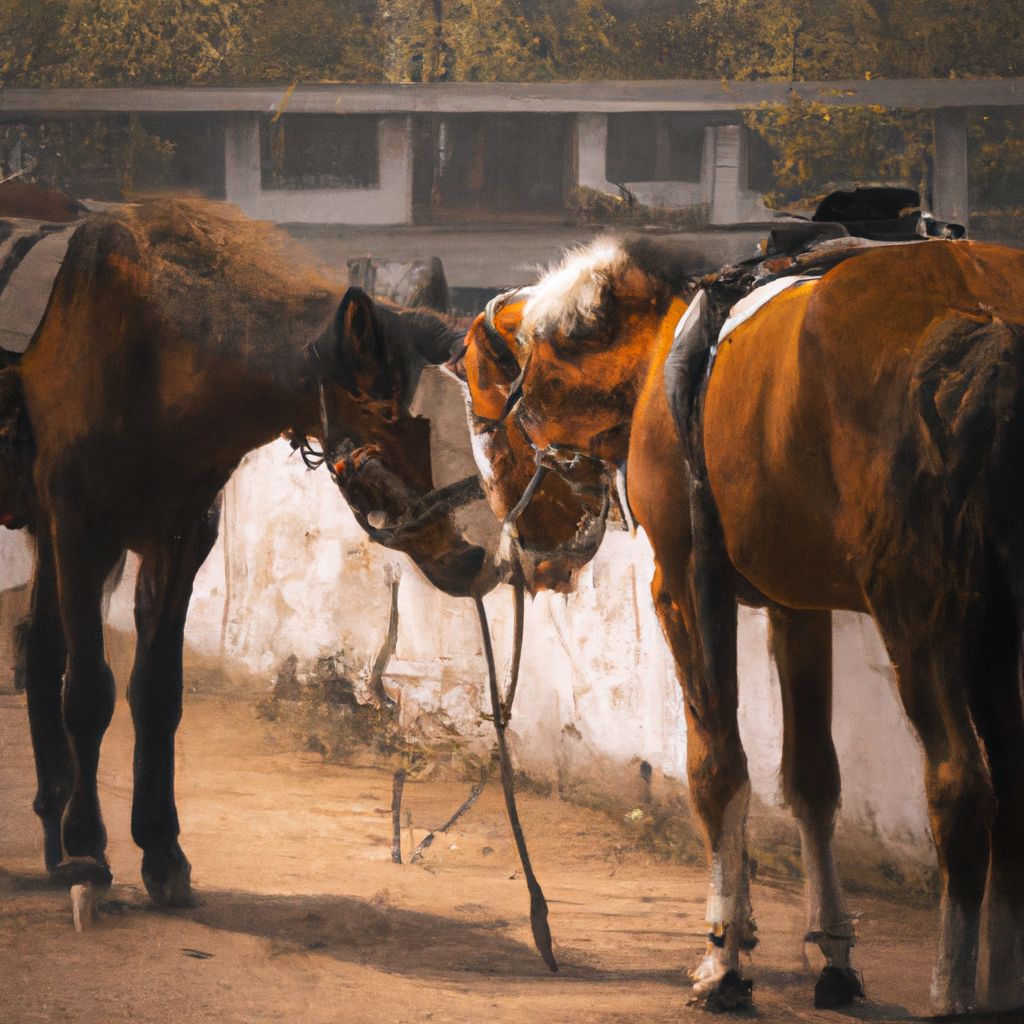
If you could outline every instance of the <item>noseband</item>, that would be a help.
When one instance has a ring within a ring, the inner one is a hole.
[[[555,471],[574,493],[580,493],[581,487],[570,475],[573,469],[585,462],[600,464],[605,471],[616,468],[606,460],[582,450],[553,445],[540,449],[532,440],[528,432],[516,416],[515,421],[535,452],[535,471],[515,506],[504,516],[503,525],[507,528],[513,527],[529,506],[548,473]],[[498,312],[511,301],[529,294],[533,288],[525,287],[498,294],[486,304],[482,325],[496,361],[503,372],[514,375],[505,404],[497,421],[490,421],[495,426],[503,424],[509,417],[514,415],[523,396],[523,382],[529,367],[530,351],[520,366],[494,322]]]
[[[450,484],[429,491],[410,504],[402,517],[388,526],[376,527],[366,523],[364,528],[372,540],[389,547],[401,547],[402,543],[441,518],[453,513],[463,506],[485,497],[478,475],[474,474]],[[353,441],[347,438],[332,447],[330,440],[330,428],[324,382],[322,378],[318,380],[318,398],[324,447],[317,449],[307,436],[300,442],[293,442],[307,468],[314,470],[325,464],[336,485],[343,489],[346,481],[340,468],[355,449]],[[373,457],[380,458],[380,453],[375,444],[363,447],[375,449]]]
[[[529,506],[547,474],[553,470],[574,493],[578,494],[584,489],[571,475],[572,471],[582,464],[589,463],[600,467],[605,472],[616,471],[615,465],[607,460],[588,452],[564,446],[551,445],[541,449],[529,438],[529,434],[519,425],[534,450],[536,469],[519,500],[506,515],[503,521],[504,527],[513,527]]]

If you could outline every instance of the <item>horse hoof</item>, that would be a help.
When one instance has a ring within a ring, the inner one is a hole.
[[[846,1005],[865,995],[861,975],[850,967],[841,967],[830,964],[824,968],[815,985],[814,998],[814,1007],[820,1009],[831,1009]]]
[[[752,980],[741,978],[736,970],[729,970],[720,980],[714,989],[709,992],[706,998],[704,1008],[708,1011],[713,1013],[732,1012],[749,1009],[752,1004]]]
[[[62,886],[91,885],[102,888],[108,888],[112,883],[112,874],[105,860],[99,860],[89,857],[70,857],[55,865],[49,872],[54,882]]]
[[[188,907],[196,905],[192,895],[190,882],[191,870],[189,862],[179,847],[176,844],[172,850],[153,855],[145,854],[143,858],[142,873],[144,884],[155,905],[163,907]]]

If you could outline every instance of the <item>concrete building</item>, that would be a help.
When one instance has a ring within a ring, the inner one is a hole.
[[[1024,78],[975,81],[917,80],[810,83],[667,81],[523,84],[463,83],[383,85],[313,85],[287,89],[250,88],[12,89],[0,91],[0,117],[7,121],[62,118],[128,118],[134,129],[153,132],[174,142],[174,155],[161,180],[147,181],[145,167],[138,168],[137,188],[165,184],[231,200],[255,217],[290,223],[381,225],[491,222],[504,219],[532,222],[563,219],[569,194],[577,185],[625,195],[651,206],[699,208],[713,226],[763,220],[760,193],[771,187],[770,167],[742,122],[742,111],[784,104],[792,97],[837,106],[874,106],[932,110],[935,118],[932,212],[942,219],[963,220],[968,212],[967,112],[975,108],[1024,107]]]

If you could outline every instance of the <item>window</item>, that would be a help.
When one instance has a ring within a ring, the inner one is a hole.
[[[673,113],[609,114],[606,162],[606,177],[610,182],[675,181],[696,182],[700,180],[705,127],[725,123],[722,119],[699,114]]]
[[[374,116],[285,114],[275,121],[268,117],[262,122],[260,135],[262,187],[267,190],[286,189],[370,188],[379,185],[379,157],[378,153],[379,119]]]

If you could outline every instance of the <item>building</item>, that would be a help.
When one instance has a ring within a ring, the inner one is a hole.
[[[174,187],[232,200],[252,216],[290,223],[385,225],[562,220],[570,194],[577,185],[629,196],[652,206],[700,208],[710,224],[734,224],[764,219],[760,193],[771,186],[770,164],[741,124],[743,110],[784,105],[791,96],[837,106],[878,106],[935,111],[932,211],[942,219],[963,220],[967,214],[967,113],[973,108],[1024,107],[1024,78],[983,80],[882,80],[817,83],[665,81],[572,83],[447,83],[384,85],[311,85],[285,89],[259,88],[14,89],[0,90],[0,120],[127,119],[132,131],[155,134],[173,143],[173,153],[157,173],[135,168],[135,188]]]

